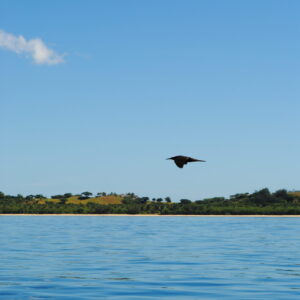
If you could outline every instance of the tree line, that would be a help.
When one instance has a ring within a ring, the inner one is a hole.
[[[294,214],[300,214],[300,193],[292,193],[282,189],[272,193],[266,188],[252,193],[241,193],[233,195],[228,198],[222,197],[217,197],[193,201],[186,199],[182,199],[178,202],[172,202],[171,197],[159,198],[140,197],[132,193],[118,195],[114,193],[107,194],[102,192],[95,195],[89,192],[85,192],[75,195],[71,193],[67,193],[60,195],[54,195],[48,198],[41,194],[24,196],[19,194],[15,196],[5,194],[0,191],[0,213],[5,214],[13,213],[16,214],[73,214],[149,214],[172,215],[212,215],[210,214],[222,215],[273,214],[271,215]],[[100,204],[94,201],[94,199],[104,197],[117,195],[122,197],[120,204]],[[71,197],[81,200],[86,200],[78,204],[68,202]]]

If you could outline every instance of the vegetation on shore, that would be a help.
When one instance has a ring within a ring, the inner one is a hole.
[[[194,201],[186,199],[181,199],[180,202],[172,202],[170,197],[149,199],[148,197],[140,197],[132,193],[119,195],[112,193],[108,195],[105,193],[98,193],[95,195],[89,192],[84,192],[79,195],[72,195],[70,192],[62,195],[55,195],[48,199],[41,194],[24,196],[20,195],[14,196],[5,194],[0,191],[0,213],[5,214],[13,213],[14,214],[80,214],[149,214],[172,215],[208,215],[212,214],[217,215],[248,215],[252,214],[281,215],[295,215],[300,214],[300,192],[288,192],[283,189],[272,193],[266,188],[250,194],[246,193],[233,195],[228,198],[218,197]]]

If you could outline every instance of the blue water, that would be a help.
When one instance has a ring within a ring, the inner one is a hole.
[[[0,299],[131,299],[185,299],[300,299],[300,218],[226,217],[133,217],[83,216],[0,216]]]

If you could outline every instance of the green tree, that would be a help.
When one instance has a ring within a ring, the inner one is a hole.
[[[148,200],[149,202],[149,197],[142,197],[137,199],[140,201],[137,201],[141,204],[146,204],[147,202]]]
[[[251,195],[250,196],[250,200],[256,204],[259,205],[266,205],[268,203],[272,202],[272,196],[268,188],[265,188],[261,190],[256,192]]]
[[[51,199],[59,199],[64,198],[64,195],[55,195],[51,196]]]
[[[288,194],[287,190],[283,189],[279,190],[277,190],[274,194],[273,192],[273,196],[281,200],[285,200],[289,201],[293,200],[293,197],[292,196]]]
[[[66,193],[62,196],[64,196],[64,198],[68,198],[72,197],[72,193]]]
[[[180,204],[188,204],[192,203],[192,201],[188,199],[181,199],[180,202]]]
[[[165,202],[170,203],[172,202],[170,197],[166,197],[165,200]]]

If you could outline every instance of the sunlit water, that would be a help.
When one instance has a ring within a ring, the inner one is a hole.
[[[185,299],[300,299],[300,218],[225,217],[151,217],[65,216],[0,216],[0,299],[16,299]]]

